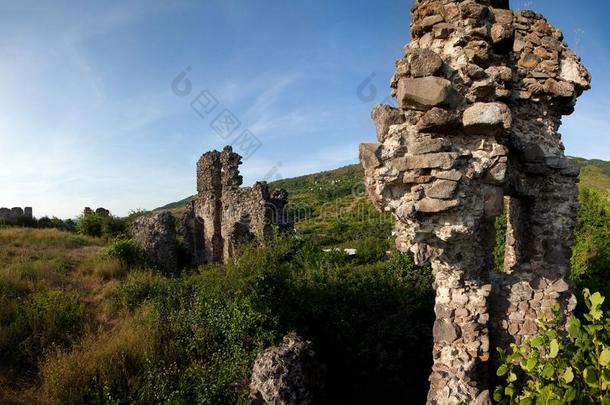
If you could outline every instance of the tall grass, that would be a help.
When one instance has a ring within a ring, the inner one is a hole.
[[[141,318],[130,317],[122,322],[114,331],[88,336],[69,350],[59,350],[49,356],[41,366],[41,374],[44,381],[41,402],[52,404],[117,403],[113,398],[122,398],[133,404],[137,399],[137,393],[145,378],[143,371],[152,352],[153,335]]]

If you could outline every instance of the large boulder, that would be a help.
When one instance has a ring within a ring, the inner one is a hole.
[[[136,219],[130,228],[130,233],[153,265],[167,274],[172,274],[176,272],[178,268],[177,249],[177,242],[174,217],[170,212],[166,211],[150,216],[146,216]]]
[[[284,337],[280,345],[271,348],[258,355],[254,363],[250,386],[249,405],[305,405],[312,404],[316,393],[320,391],[323,385],[324,368],[317,360],[312,343],[295,334],[290,334]]]

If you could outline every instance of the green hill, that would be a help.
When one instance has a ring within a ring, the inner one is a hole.
[[[314,238],[323,245],[345,247],[354,245],[363,239],[374,237],[382,239],[388,238],[393,220],[391,216],[379,213],[373,208],[364,190],[363,179],[363,171],[360,165],[356,164],[332,170],[277,181],[270,183],[270,188],[285,188],[289,193],[290,208],[297,221],[297,229],[304,235]],[[610,162],[577,158],[581,166],[581,185],[606,195],[610,189]],[[168,209],[179,215],[185,204],[194,197],[189,197],[183,200],[161,207],[156,210]]]
[[[581,185],[597,190],[603,193],[608,193],[610,190],[610,162],[599,160],[588,160],[580,158],[576,158],[581,166]]]

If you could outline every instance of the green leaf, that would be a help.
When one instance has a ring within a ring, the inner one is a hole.
[[[597,308],[592,308],[589,313],[593,320],[598,321],[603,317],[603,311]]]
[[[537,337],[532,340],[531,339],[530,345],[532,348],[536,348],[541,346],[544,342],[544,339],[541,337]]]
[[[542,374],[543,377],[547,379],[551,379],[553,377],[555,370],[555,368],[550,364],[546,364],[543,369]]]
[[[494,390],[494,392],[493,397],[494,401],[499,402],[504,398],[503,392],[503,388],[499,386]]]
[[[517,380],[517,377],[515,373],[514,372],[510,372],[507,378],[507,382],[511,383]]]
[[[571,387],[566,390],[566,391],[563,398],[566,403],[570,403],[575,400],[576,396],[576,390],[573,388]]]
[[[610,363],[610,349],[606,348],[607,349],[604,349],[600,355],[599,359],[599,363],[603,366],[608,366]]]
[[[556,358],[559,352],[559,344],[557,340],[555,339],[553,339],[550,343],[550,347],[549,356],[551,359]]]
[[[528,372],[529,372],[533,371],[537,364],[537,360],[535,357],[531,357],[527,360],[526,364],[526,368]]]
[[[503,364],[498,368],[496,375],[501,377],[502,376],[506,375],[508,371],[508,369],[507,365]]]
[[[574,380],[574,376],[573,369],[570,367],[568,367],[562,376],[563,380],[568,384],[572,382]]]
[[[605,299],[599,292],[595,292],[597,293],[592,294],[590,298],[591,303],[594,307],[598,307],[602,305],[605,300]]]
[[[583,373],[584,379],[587,384],[592,387],[596,387],[598,384],[598,377],[596,369],[592,366],[590,366],[585,369]]]
[[[579,337],[580,331],[581,323],[579,319],[578,318],[574,318],[570,320],[568,330],[570,337],[575,338]]]

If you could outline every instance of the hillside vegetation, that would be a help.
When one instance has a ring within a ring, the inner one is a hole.
[[[141,404],[160,403],[183,404],[244,404],[252,362],[261,350],[277,343],[292,330],[313,341],[321,361],[326,365],[326,387],[319,401],[327,404],[424,403],[431,360],[434,291],[430,268],[417,268],[409,255],[392,251],[392,216],[375,212],[363,190],[361,167],[354,165],[335,170],[276,182],[270,186],[288,188],[299,234],[241,246],[238,257],[230,263],[183,270],[179,276],[168,277],[142,264],[132,243],[121,232],[129,222],[115,217],[83,217],[75,229],[103,237],[93,237],[61,230],[0,227],[0,404]],[[579,288],[589,287],[610,296],[607,272],[610,261],[610,204],[607,200],[605,162],[584,163],[581,202],[573,261],[574,279]],[[358,255],[352,258],[338,251],[324,252],[329,246],[358,248]],[[175,203],[171,209],[179,214],[183,203]]]
[[[297,220],[297,229],[303,234],[314,238],[324,245],[356,247],[359,241],[368,237],[379,239],[388,239],[394,218],[390,215],[379,213],[372,207],[364,188],[364,173],[359,163],[336,169],[273,182],[269,184],[270,189],[283,188],[289,192],[289,202],[291,210]],[[607,196],[610,191],[610,162],[576,158],[582,167],[580,179],[581,189],[589,189],[600,196]],[[193,196],[159,208],[154,211],[167,209],[179,216],[187,202],[195,198]]]

